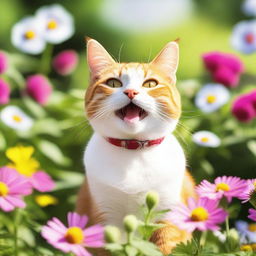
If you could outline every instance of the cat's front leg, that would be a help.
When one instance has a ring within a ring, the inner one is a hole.
[[[181,230],[177,227],[168,221],[160,221],[159,223],[165,224],[165,226],[159,229],[154,232],[150,239],[150,241],[156,244],[164,255],[169,255],[176,246],[178,244],[182,242],[186,242],[190,240],[192,236],[191,233],[189,233],[183,230]]]

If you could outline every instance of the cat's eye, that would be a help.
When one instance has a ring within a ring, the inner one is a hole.
[[[155,79],[151,79],[149,80],[148,80],[143,83],[143,87],[150,88],[156,87],[158,84],[158,83]]]
[[[106,81],[106,85],[110,86],[108,87],[117,88],[122,87],[122,82],[119,80],[115,78],[111,78]]]

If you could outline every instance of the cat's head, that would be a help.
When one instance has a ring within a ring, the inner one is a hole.
[[[87,116],[94,130],[103,136],[124,139],[137,139],[141,140],[154,139],[161,137],[174,130],[176,126],[181,113],[181,109],[180,96],[176,87],[176,72],[178,64],[179,54],[179,49],[176,41],[168,43],[156,57],[149,63],[119,63],[114,60],[103,47],[99,42],[89,38],[87,45],[87,56],[91,79],[90,84],[87,90],[85,100],[86,110]]]

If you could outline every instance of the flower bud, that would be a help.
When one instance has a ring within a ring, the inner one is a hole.
[[[127,232],[130,233],[136,230],[138,225],[138,221],[136,217],[137,216],[131,215],[127,215],[124,219],[124,227]]]
[[[146,204],[149,210],[154,209],[152,208],[156,207],[159,202],[159,196],[157,192],[153,191],[149,191],[146,196]]]
[[[52,92],[52,88],[48,80],[45,76],[38,74],[37,75],[33,75],[28,77],[26,81],[26,91],[33,99],[39,103],[39,104],[44,105],[48,102],[49,96],[50,96]]]
[[[53,66],[56,72],[61,75],[68,75],[72,73],[75,69],[77,65],[78,61],[78,57],[77,53],[73,50],[66,50],[61,52],[53,58]]]
[[[4,80],[0,79],[0,105],[7,104],[9,102],[10,96],[10,89],[9,84],[7,84]]]
[[[105,237],[106,242],[110,243],[114,243],[118,241],[119,240],[121,236],[121,232],[120,231],[117,227],[113,226],[106,226],[105,229],[105,233],[104,231]]]
[[[0,74],[3,74],[8,68],[8,58],[6,54],[4,52],[0,51]]]

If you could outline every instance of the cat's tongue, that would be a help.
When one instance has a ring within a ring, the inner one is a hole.
[[[130,123],[134,123],[140,120],[140,108],[136,106],[132,105],[130,105],[126,107],[124,117],[124,121]]]

